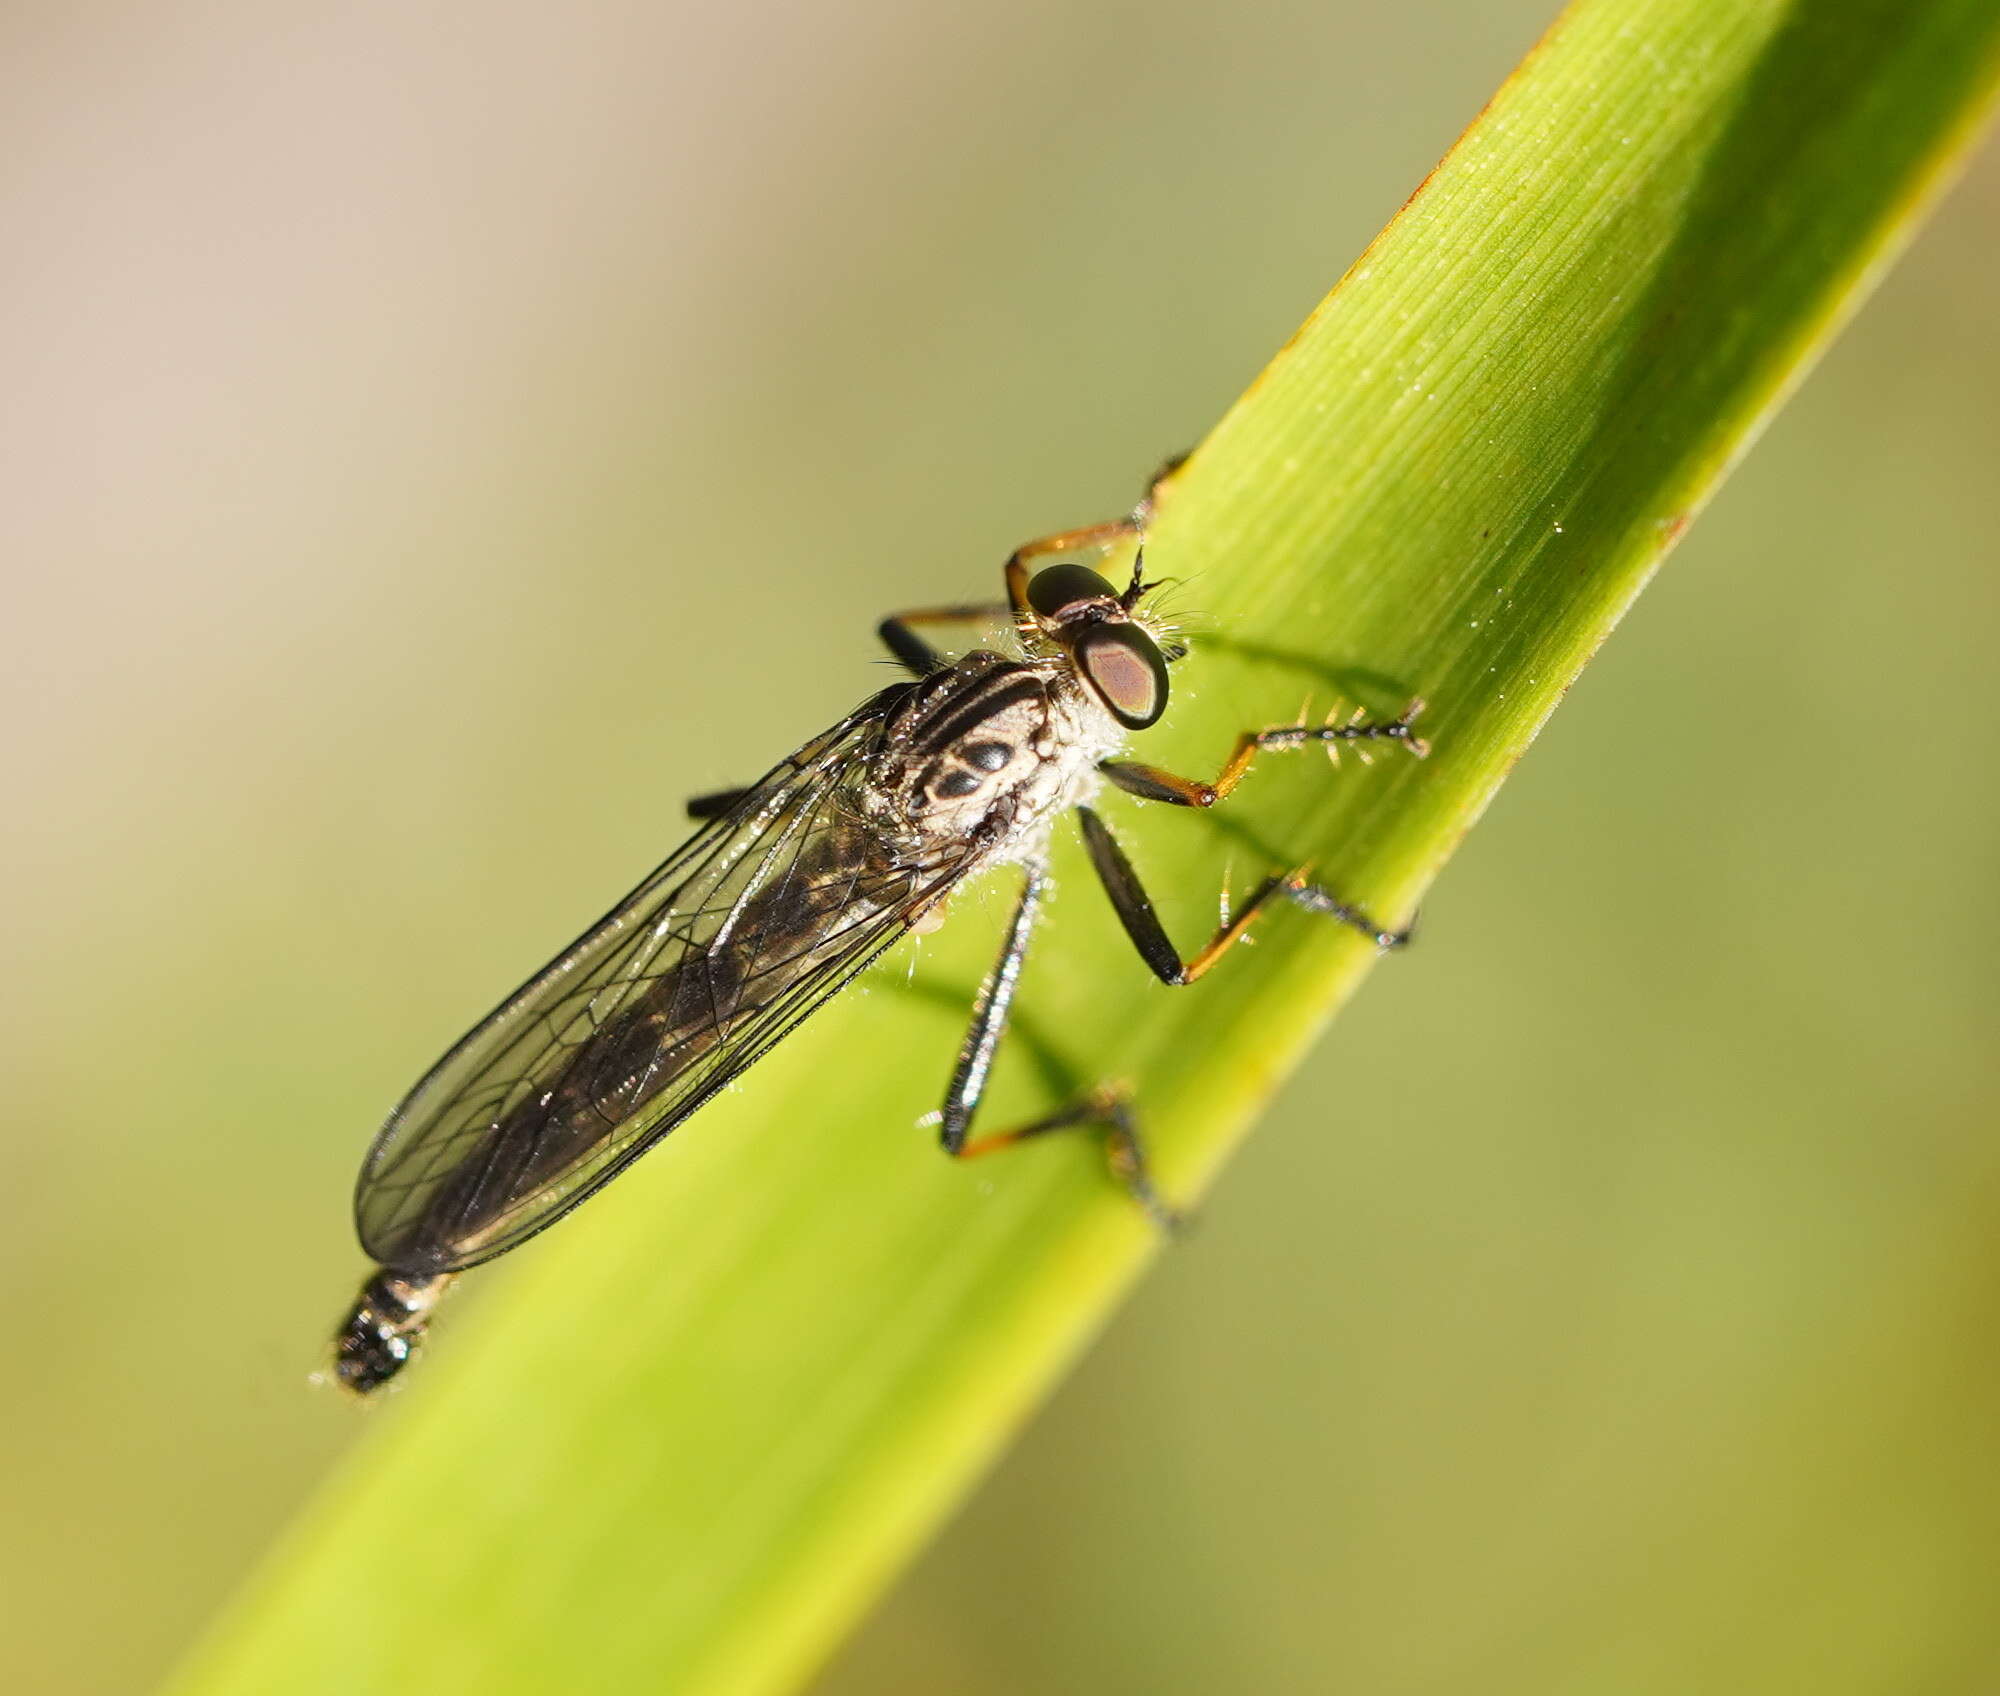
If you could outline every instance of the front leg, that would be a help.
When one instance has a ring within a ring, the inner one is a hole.
[[[1196,808],[1210,807],[1229,794],[1247,773],[1261,751],[1294,749],[1311,744],[1324,745],[1336,760],[1341,746],[1348,743],[1399,742],[1419,759],[1429,754],[1429,744],[1413,733],[1412,726],[1425,703],[1415,698],[1396,719],[1376,722],[1352,719],[1340,724],[1284,726],[1241,733],[1229,760],[1212,783],[1184,777],[1141,762],[1105,761],[1099,767],[1115,786],[1143,799]]]
[[[1007,560],[1003,574],[1014,621],[1024,632],[1039,628],[1026,594],[1034,561],[1065,553],[1090,552],[1102,555],[1126,542],[1142,536],[1148,508],[1142,507],[1138,512],[1123,518],[1048,536],[1021,545]]]
[[[692,821],[708,821],[726,815],[753,791],[748,788],[737,788],[690,797],[684,804],[687,815]]]
[[[1027,632],[1036,628],[1036,620],[1025,596],[1033,562],[1059,554],[1083,552],[1108,553],[1124,543],[1143,537],[1162,486],[1187,459],[1186,453],[1171,457],[1154,475],[1139,506],[1126,517],[1043,537],[1023,544],[1010,555],[1003,570],[1007,597],[1005,605],[967,604],[914,609],[885,618],[878,626],[878,635],[897,660],[918,676],[927,676],[948,663],[944,654],[917,632],[916,626],[1006,619]],[[1141,586],[1136,560],[1129,595],[1135,598]]]
[[[1139,505],[1125,517],[1033,540],[1016,549],[1005,565],[1005,583],[1017,623],[1025,630],[1035,629],[1035,619],[1025,595],[1034,561],[1063,553],[1082,552],[1108,553],[1128,541],[1143,541],[1163,488],[1190,456],[1185,452],[1169,457],[1154,474]],[[1142,587],[1138,562],[1135,558],[1130,588],[1126,591],[1128,606],[1137,599]]]
[[[946,654],[918,633],[917,626],[1014,621],[1015,609],[1005,604],[974,603],[918,608],[894,614],[880,621],[876,633],[897,661],[918,677],[928,676],[950,664]]]
[[[1051,555],[1075,552],[1105,552],[1140,533],[1140,519],[1130,517],[1038,539],[1016,549],[1006,562],[1005,577],[1008,599],[1006,603],[971,603],[919,608],[891,615],[880,622],[876,634],[897,660],[919,678],[933,674],[950,663],[946,654],[917,631],[918,627],[941,624],[1006,623],[1018,629],[1034,629],[1034,616],[1025,596],[1032,562]]]

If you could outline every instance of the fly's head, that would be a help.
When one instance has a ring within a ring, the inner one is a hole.
[[[1144,596],[1157,585],[1141,578],[1142,555],[1122,593],[1096,571],[1069,562],[1037,571],[1026,586],[1027,609],[1022,621],[1024,640],[1058,655],[1086,698],[1102,708],[1125,731],[1143,730],[1160,719],[1169,696],[1168,664],[1180,652],[1139,609]]]

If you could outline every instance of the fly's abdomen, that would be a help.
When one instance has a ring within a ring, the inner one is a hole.
[[[917,685],[896,684],[797,752],[719,812],[608,914],[469,1032],[400,1103],[372,1146],[356,1187],[355,1216],[363,1247],[379,1264],[336,1339],[337,1378],[360,1393],[387,1382],[415,1352],[435,1301],[455,1274],[516,1247],[595,1192],[727,1085],[926,914],[981,857],[974,842],[944,854],[894,803],[874,772],[890,722]]]
[[[431,1312],[456,1275],[449,1273],[412,1277],[383,1270],[369,1279],[335,1339],[333,1368],[339,1385],[357,1395],[367,1395],[392,1379],[413,1356],[423,1336]]]
[[[849,948],[853,927],[868,925],[910,876],[869,855],[831,856],[739,901],[702,946],[682,948],[659,971],[599,989],[585,1004],[553,1010],[519,1040],[535,1052],[501,1095],[471,1098],[458,1156],[387,1229],[370,1235],[366,1245],[385,1265],[415,1275],[459,1269],[518,1239],[510,1235],[526,1210],[540,1211],[553,1194],[591,1186],[666,1131],[738,1068],[739,1030],[765,1030],[795,990],[820,978],[827,963]]]

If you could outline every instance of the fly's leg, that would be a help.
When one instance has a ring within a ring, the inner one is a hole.
[[[1169,1234],[1185,1224],[1185,1216],[1165,1202],[1152,1182],[1135,1113],[1125,1092],[1114,1086],[1101,1086],[1065,1108],[1008,1131],[986,1135],[965,1143],[959,1152],[962,1159],[981,1156],[1051,1132],[1073,1129],[1099,1129],[1105,1134],[1107,1157],[1111,1170],[1156,1226]]]
[[[914,609],[885,617],[877,627],[878,636],[897,661],[919,677],[927,676],[949,664],[946,655],[917,632],[918,625],[1006,621],[1024,629],[1034,629],[1034,619],[1025,595],[1033,562],[1051,555],[1076,552],[1105,552],[1142,533],[1144,508],[1140,514],[1045,537],[1024,544],[1009,557],[1004,570],[1008,602],[989,604],[958,604]]]
[[[704,821],[723,816],[752,791],[739,788],[709,793],[689,798],[685,804],[685,811],[691,820]]]
[[[886,617],[878,626],[878,636],[896,659],[918,677],[926,676],[948,664],[945,654],[918,633],[916,626],[1011,619],[1019,628],[1034,629],[1034,622],[1025,594],[1034,561],[1062,553],[1083,552],[1104,553],[1144,534],[1160,486],[1186,461],[1186,453],[1170,458],[1155,474],[1139,507],[1126,517],[1036,539],[1016,549],[1004,566],[1007,600],[1005,604],[957,604],[914,609]],[[1132,592],[1136,593],[1139,581],[1136,561]]]
[[[1034,629],[1034,620],[1025,594],[1034,561],[1063,553],[1082,552],[1106,553],[1128,541],[1143,540],[1162,486],[1180,469],[1190,455],[1184,452],[1171,457],[1155,472],[1139,505],[1128,516],[1026,542],[1009,557],[1004,570],[1007,594],[1017,622],[1025,629]],[[1140,587],[1139,561],[1135,560],[1129,597],[1136,600]]]
[[[1406,947],[1416,935],[1416,918],[1399,929],[1385,929],[1365,911],[1342,901],[1321,886],[1304,880],[1301,875],[1285,879],[1282,894],[1292,903],[1306,910],[1332,919],[1367,936],[1380,950],[1391,951]]]
[[[1143,961],[1162,982],[1177,988],[1197,981],[1247,932],[1252,922],[1272,900],[1283,899],[1357,929],[1383,950],[1402,947],[1410,940],[1413,929],[1387,930],[1359,909],[1345,903],[1298,873],[1267,878],[1234,914],[1227,916],[1204,948],[1184,961],[1163,925],[1130,860],[1102,818],[1088,807],[1078,807],[1087,851],[1116,914]]]
[[[1064,1108],[1012,1130],[968,1140],[970,1125],[983,1097],[1018,984],[1032,931],[1049,884],[1044,870],[1031,868],[995,967],[981,990],[946,1093],[939,1129],[941,1146],[954,1158],[973,1158],[1056,1130],[1096,1128],[1105,1132],[1111,1169],[1154,1221],[1169,1230],[1179,1221],[1151,1184],[1134,1115],[1122,1092],[1102,1087]]]
[[[1004,573],[1007,595],[1016,624],[1024,630],[1034,630],[1037,624],[1026,595],[1033,562],[1055,555],[1080,552],[1106,553],[1125,542],[1142,536],[1148,509],[1144,506],[1126,517],[1036,539],[1018,547],[1006,562]]]
[[[981,989],[948,1086],[939,1124],[940,1142],[946,1153],[958,1158],[963,1153],[970,1124],[984,1095],[994,1058],[1008,1018],[1031,936],[1049,880],[1038,867],[1030,869],[1007,931],[1000,957]]]
[[[1076,810],[1081,821],[1087,851],[1114,910],[1142,960],[1165,985],[1186,986],[1204,976],[1247,931],[1254,920],[1271,901],[1278,898],[1300,899],[1300,891],[1313,889],[1294,878],[1274,876],[1266,879],[1232,915],[1227,916],[1203,949],[1184,961],[1165,929],[1130,860],[1106,824],[1091,808],[1080,806]],[[1339,906],[1326,896],[1322,912]]]
[[[877,627],[878,636],[896,660],[918,677],[927,676],[949,664],[946,654],[919,633],[918,626],[989,622],[1032,623],[1026,596],[1030,562],[1052,554],[1087,551],[1104,551],[1140,533],[1137,518],[1127,518],[1039,539],[1016,550],[1005,565],[1009,600],[1005,603],[965,603],[913,609],[886,617]]]
[[[1016,616],[1014,607],[999,603],[968,603],[912,609],[885,617],[877,627],[877,635],[898,662],[918,677],[925,677],[949,664],[946,654],[918,633],[917,626],[958,623],[1011,622]]]
[[[1139,762],[1103,761],[1100,768],[1113,785],[1143,799],[1194,808],[1209,808],[1228,795],[1247,773],[1260,752],[1323,745],[1336,760],[1344,744],[1399,743],[1418,759],[1428,754],[1428,744],[1413,733],[1412,726],[1424,703],[1414,699],[1399,717],[1384,721],[1353,720],[1316,726],[1294,725],[1241,734],[1228,761],[1213,783],[1187,778]],[[1162,972],[1161,960],[1174,956],[1125,857],[1101,822],[1086,813],[1086,836],[1091,840],[1093,859],[1133,939],[1156,972]],[[1361,932],[1385,950],[1408,943],[1413,929],[1387,930],[1361,910],[1298,875],[1270,881],[1252,903],[1276,894]],[[1114,856],[1129,895],[1123,902],[1115,887],[1107,856]],[[1140,943],[1140,930],[1149,925],[1160,941]]]
[[[1418,759],[1428,755],[1429,743],[1414,734],[1413,725],[1425,703],[1415,698],[1395,719],[1382,721],[1351,720],[1314,726],[1292,725],[1242,733],[1222,770],[1212,782],[1184,777],[1141,762],[1101,761],[1100,768],[1114,785],[1143,799],[1196,808],[1209,808],[1228,795],[1248,772],[1260,752],[1322,745],[1337,759],[1340,748],[1346,744],[1399,743]]]

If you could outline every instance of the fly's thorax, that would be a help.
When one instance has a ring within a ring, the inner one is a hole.
[[[912,849],[985,839],[995,860],[1013,857],[1038,840],[1053,813],[1085,797],[1094,784],[1096,763],[1122,747],[1125,733],[1076,683],[1064,665],[1045,661],[1011,662],[990,653],[974,653],[920,685],[889,728],[873,775],[878,798]]]

